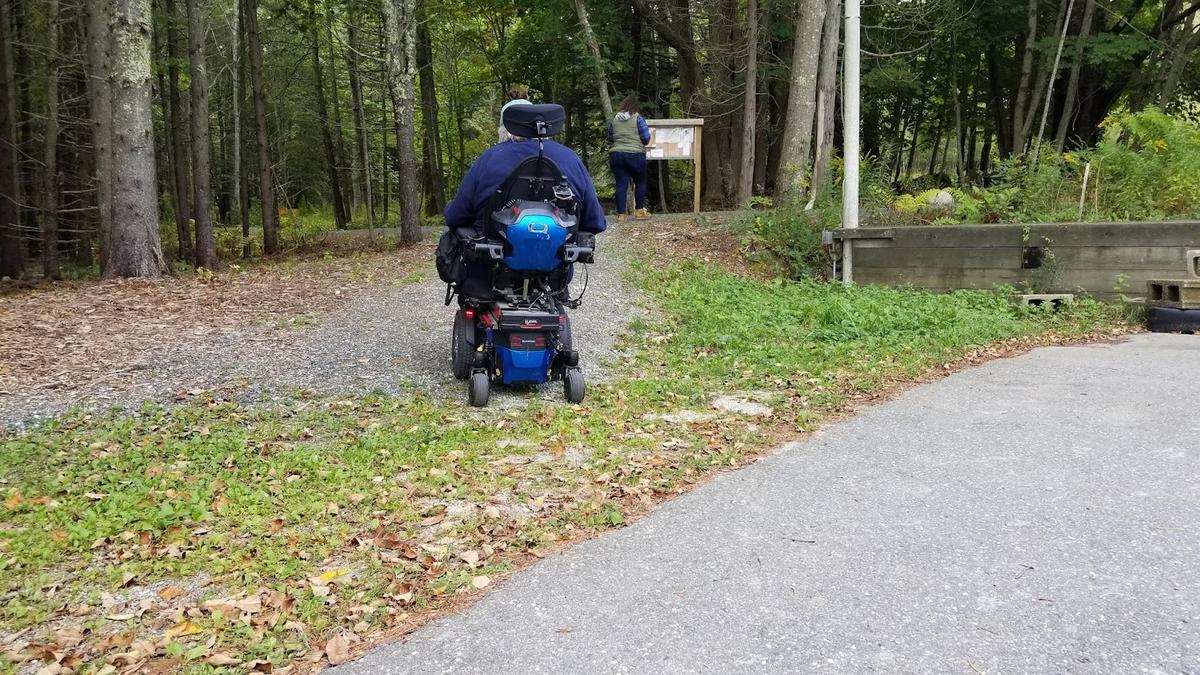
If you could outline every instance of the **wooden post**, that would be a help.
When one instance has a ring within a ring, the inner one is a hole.
[[[702,138],[703,126],[694,126],[695,140],[693,152],[694,154],[694,176],[693,201],[694,213],[700,213],[702,162]]]

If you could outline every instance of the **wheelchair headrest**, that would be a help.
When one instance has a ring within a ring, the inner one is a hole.
[[[503,111],[503,125],[508,132],[516,137],[534,139],[551,137],[559,133],[563,128],[566,118],[565,109],[559,104],[518,104],[511,105]]]

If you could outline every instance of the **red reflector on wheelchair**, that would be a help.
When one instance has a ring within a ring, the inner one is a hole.
[[[544,335],[527,335],[513,334],[510,338],[510,346],[514,349],[521,349],[546,348],[546,339]]]
[[[475,317],[475,309],[471,308],[466,308],[463,312],[464,317],[469,320],[473,320]]]

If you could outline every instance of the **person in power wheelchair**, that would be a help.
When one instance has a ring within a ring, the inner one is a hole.
[[[468,401],[479,408],[487,404],[492,383],[535,384],[561,379],[568,402],[579,403],[585,396],[585,382],[573,343],[566,309],[577,307],[583,297],[570,298],[568,287],[576,263],[592,263],[596,234],[605,231],[606,221],[587,168],[572,150],[550,139],[562,130],[566,117],[561,105],[511,105],[503,111],[503,124],[513,139],[493,146],[474,163],[444,214],[447,228],[438,244],[438,272],[447,284],[446,305],[457,296],[459,306],[454,319],[451,355],[454,376],[468,381]]]

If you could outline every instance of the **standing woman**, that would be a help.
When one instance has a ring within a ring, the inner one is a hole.
[[[610,165],[616,184],[616,204],[619,224],[626,221],[627,196],[628,182],[633,179],[635,187],[635,219],[646,220],[652,216],[645,208],[647,190],[647,168],[646,147],[650,141],[649,128],[645,120],[639,113],[639,106],[636,96],[630,95],[624,98],[618,112],[608,126],[608,139],[611,144]]]

